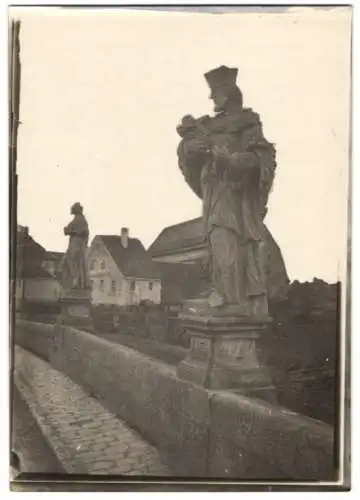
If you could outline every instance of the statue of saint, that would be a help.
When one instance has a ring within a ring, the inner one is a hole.
[[[64,234],[69,236],[69,243],[67,251],[64,257],[62,268],[62,286],[64,291],[76,291],[88,289],[88,284],[86,255],[89,236],[89,231],[88,224],[83,213],[83,207],[78,203],[74,203],[71,208],[71,213],[73,217],[72,221],[64,228]]]
[[[212,93],[210,97],[214,102],[215,116],[204,116],[196,119],[189,115],[184,116],[177,130],[182,139],[178,147],[178,156],[179,166],[187,182],[193,190],[203,201],[203,217],[210,258],[210,266],[213,288],[208,300],[208,307],[247,316],[268,316],[267,295],[264,263],[265,227],[263,221],[266,214],[268,197],[273,182],[276,166],[275,147],[264,138],[260,118],[252,109],[243,107],[243,96],[236,84],[238,69],[221,66],[204,74]]]

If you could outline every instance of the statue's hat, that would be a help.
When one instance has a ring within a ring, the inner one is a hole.
[[[232,86],[236,85],[236,81],[238,72],[238,68],[230,68],[223,65],[210,71],[204,74],[204,76],[211,90],[219,87],[226,86]]]

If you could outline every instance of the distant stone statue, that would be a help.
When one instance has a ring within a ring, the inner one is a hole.
[[[84,290],[88,288],[88,282],[86,258],[86,254],[89,236],[89,231],[88,224],[83,213],[83,208],[78,202],[71,206],[71,214],[74,216],[72,221],[64,228],[64,234],[69,236],[69,245],[62,264],[62,287],[65,292]]]
[[[242,315],[267,316],[267,300],[266,279],[264,273],[264,228],[263,220],[266,214],[268,197],[273,182],[276,166],[275,147],[264,138],[260,118],[252,109],[243,107],[243,96],[236,84],[238,69],[222,66],[204,74],[211,91],[211,98],[214,102],[215,117],[206,116],[196,119],[189,114],[183,118],[177,130],[182,139],[178,147],[178,156],[179,166],[187,182],[192,189],[203,201],[203,216],[210,258],[210,266],[213,288],[208,300],[208,307]]]

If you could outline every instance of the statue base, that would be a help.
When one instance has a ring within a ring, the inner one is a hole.
[[[271,372],[266,364],[266,356],[262,349],[262,339],[271,321],[270,317],[256,318],[240,315],[219,315],[215,311],[206,313],[203,309],[200,315],[189,312],[182,312],[179,316],[191,337],[191,349],[189,355],[178,365],[177,374],[178,378],[192,382],[210,390],[230,390],[238,393],[263,399],[276,404],[276,392],[272,382]]]
[[[82,329],[92,329],[91,304],[91,290],[80,290],[78,291],[70,291],[63,295],[59,300],[61,312],[58,318],[58,324],[63,325],[67,325]]]

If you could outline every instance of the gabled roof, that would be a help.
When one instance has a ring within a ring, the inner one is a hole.
[[[154,258],[163,256],[174,253],[201,248],[205,248],[205,234],[203,222],[203,218],[201,217],[168,227],[162,231],[148,250],[149,254]],[[283,294],[287,289],[289,281],[281,251],[269,230],[264,223],[265,236],[268,252],[268,267],[269,271],[268,278],[268,289],[269,297],[271,297]]]
[[[204,245],[205,241],[205,236],[202,217],[200,217],[170,226],[164,229],[159,235],[149,248],[148,251],[152,257],[165,254],[169,252],[191,248]]]
[[[38,243],[27,233],[18,231],[17,234],[17,242],[16,240],[17,247],[17,251],[23,255],[21,256],[25,256],[26,260],[35,260],[40,261],[44,259],[47,253],[44,247],[43,247]]]
[[[128,277],[152,279],[157,279],[161,277],[161,272],[158,266],[151,259],[151,257],[145,249],[139,239],[135,238],[128,238],[128,244],[127,248],[124,248],[121,242],[121,237],[116,235],[98,235],[101,239],[121,272]]]
[[[20,272],[18,276],[20,278],[30,279],[43,278],[56,279],[51,274],[40,265],[36,264],[37,263],[33,263],[28,265],[21,271]]]
[[[46,260],[49,260],[58,261],[62,259],[64,255],[64,252],[52,251],[47,251],[46,256]]]

